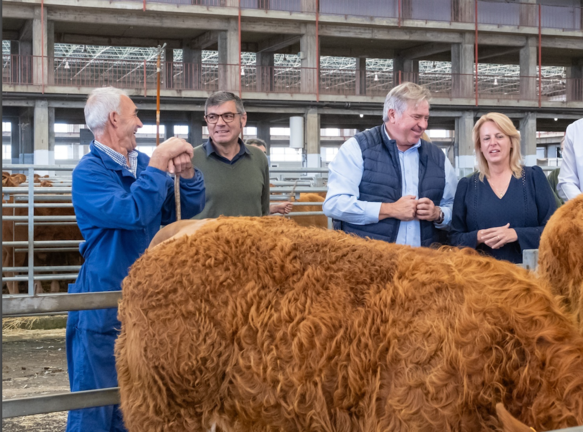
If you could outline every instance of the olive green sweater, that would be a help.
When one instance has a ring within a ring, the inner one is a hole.
[[[226,163],[218,159],[217,155],[213,152],[209,156],[202,145],[194,148],[193,165],[203,173],[206,192],[206,202],[203,211],[194,217],[194,219],[215,218],[221,215],[228,216],[261,216],[269,214],[269,175],[267,158],[261,150],[252,146],[246,146],[247,152],[232,164]]]

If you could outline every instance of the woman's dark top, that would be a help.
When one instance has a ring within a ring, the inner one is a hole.
[[[468,178],[462,178],[459,182],[454,200],[451,233],[451,245],[476,248],[497,259],[506,260],[516,263],[522,263],[522,249],[538,249],[541,234],[548,220],[556,209],[553,193],[541,168],[536,167],[523,167],[523,172],[520,178],[512,176],[507,191],[501,199],[495,194],[485,176],[483,181],[479,181],[479,172]],[[508,243],[499,249],[494,250],[483,243],[476,247],[478,230],[504,226],[508,223],[517,232],[518,241]]]

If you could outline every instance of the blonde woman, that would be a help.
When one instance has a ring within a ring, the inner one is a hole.
[[[520,136],[509,117],[499,113],[490,113],[480,117],[473,130],[473,140],[478,163],[478,170],[472,177],[460,179],[454,201],[452,222],[451,239],[453,245],[476,248],[493,257],[517,263],[522,262],[522,249],[538,249],[541,233],[548,220],[556,209],[553,193],[543,172],[538,166],[526,167],[521,165]]]

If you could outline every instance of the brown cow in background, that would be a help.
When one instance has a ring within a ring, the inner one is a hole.
[[[290,219],[297,223],[299,226],[310,227],[315,227],[328,228],[328,218],[324,215],[313,215],[311,216],[291,216]],[[322,197],[320,193],[301,193],[299,199],[295,202],[324,202],[326,196]],[[322,212],[322,205],[310,205],[308,206],[294,206],[294,212]]]
[[[2,267],[23,267],[28,265],[28,253],[15,253],[13,246],[3,245],[8,241],[28,241],[28,225],[16,225],[17,222],[2,220]],[[75,225],[49,225],[35,224],[34,241],[69,240],[83,240],[79,228]],[[35,252],[35,266],[50,266],[81,265],[83,260],[79,252]],[[35,216],[53,216],[74,215],[74,208],[46,208],[40,207],[35,209]],[[26,181],[26,176],[19,174],[11,175],[3,171],[3,186],[17,186]],[[28,208],[2,208],[2,216],[28,216]],[[6,282],[7,291],[11,294],[18,294],[20,282]],[[53,184],[35,174],[34,182],[40,187],[49,187]],[[50,292],[59,292],[61,284],[56,280],[52,280],[50,284]],[[35,281],[35,292],[43,292],[41,281]],[[6,271],[5,276],[14,276],[17,274]],[[10,197],[9,203],[14,203],[14,198]]]
[[[125,425],[131,431],[174,431],[208,430],[214,424],[224,431],[327,431],[331,432],[406,431],[454,431],[517,430],[511,416],[539,431],[583,424],[583,338],[564,309],[535,275],[512,264],[479,255],[473,250],[415,248],[360,238],[336,231],[300,227],[280,218],[220,218],[197,227],[199,231],[171,239],[148,250],[132,268],[123,285],[123,299],[118,310],[123,329],[116,345],[117,367]]]

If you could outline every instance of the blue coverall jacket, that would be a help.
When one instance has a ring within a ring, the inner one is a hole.
[[[75,284],[69,286],[69,293],[118,291],[130,267],[145,250],[160,227],[176,220],[174,194],[174,183],[167,173],[148,165],[150,157],[139,152],[136,178],[127,168],[121,166],[92,144],[88,155],[84,156],[73,172],[72,199],[78,225],[85,240],[80,247],[80,251],[85,260]],[[121,325],[117,318],[117,308],[69,312],[67,327],[67,358],[71,391],[78,391],[118,386],[113,347]],[[125,431],[117,405],[69,412],[67,431]],[[194,179],[180,179],[182,218],[189,219],[203,210],[205,201],[205,189],[202,174],[197,170]]]

